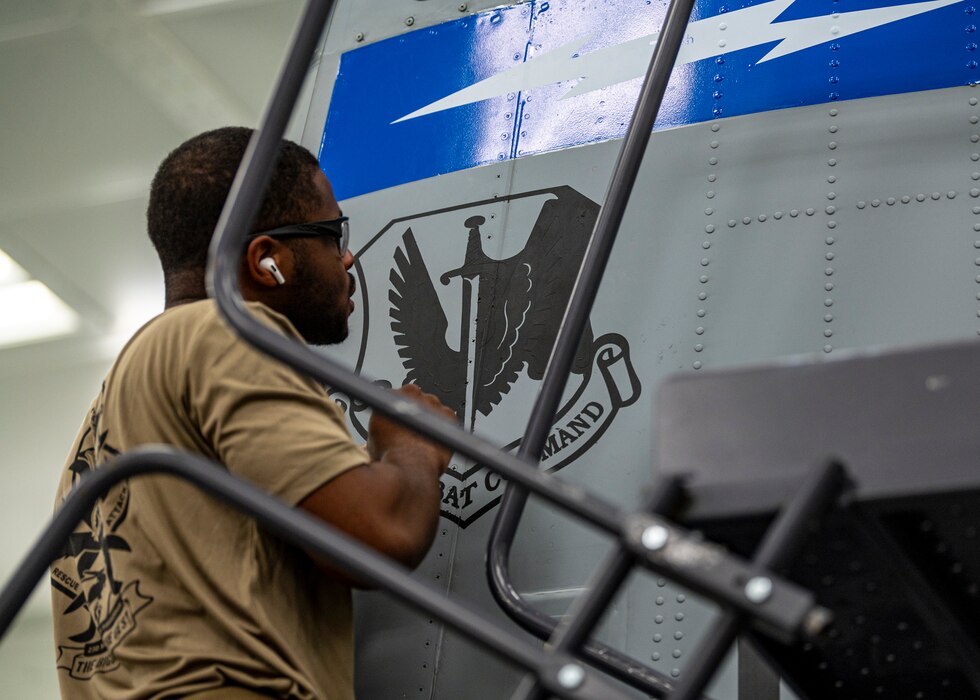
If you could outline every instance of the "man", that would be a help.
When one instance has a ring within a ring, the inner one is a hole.
[[[367,451],[353,443],[338,407],[318,384],[254,350],[231,334],[204,290],[208,244],[252,130],[226,127],[188,140],[165,159],[152,182],[147,227],[164,269],[167,309],[136,333],[117,358],[79,433],[61,480],[59,503],[82,474],[139,445],[159,442],[200,454],[410,567],[418,564],[431,544],[439,515],[439,477],[449,463],[449,450],[376,415],[371,421]],[[254,698],[353,699],[350,582],[340,573],[260,530],[254,522],[175,478],[151,475],[120,484],[100,501],[51,567],[58,671],[63,697],[74,699]],[[317,344],[340,342],[346,335],[354,288],[344,217],[314,156],[294,143],[283,142],[281,156],[240,264],[240,287],[252,313],[263,323],[296,340]],[[453,412],[413,386],[402,391],[451,418]]]

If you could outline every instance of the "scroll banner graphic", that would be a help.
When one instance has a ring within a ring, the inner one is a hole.
[[[140,611],[152,602],[153,598],[141,594],[136,581],[126,586],[120,593],[107,618],[98,625],[101,639],[83,647],[59,646],[57,667],[68,671],[71,677],[80,680],[88,680],[98,673],[113,671],[120,664],[112,652],[119,643],[135,629],[137,616]]]
[[[628,341],[621,334],[607,333],[593,343],[589,367],[572,397],[561,407],[554,421],[541,454],[541,468],[550,471],[560,470],[587,452],[602,436],[620,410],[637,402],[641,392],[640,381],[631,361]],[[454,457],[453,464],[441,480],[443,517],[465,528],[498,504],[503,493],[504,479],[479,464],[473,464]],[[351,402],[349,398],[338,393],[333,396],[348,415],[351,424],[362,438],[367,438],[365,411],[369,408],[361,402]],[[502,447],[505,451],[516,452],[522,439],[518,438]],[[378,382],[390,387],[389,382]]]

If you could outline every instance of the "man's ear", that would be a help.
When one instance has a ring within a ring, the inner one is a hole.
[[[249,241],[242,264],[243,283],[263,289],[274,288],[281,285],[289,276],[292,266],[292,258],[290,249],[279,241],[267,236],[260,236]],[[263,260],[271,260],[274,265],[267,262],[263,265]]]

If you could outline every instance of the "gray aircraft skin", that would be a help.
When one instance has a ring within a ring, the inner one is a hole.
[[[656,472],[653,401],[657,385],[668,375],[764,362],[802,354],[818,362],[852,348],[904,346],[976,337],[980,331],[980,111],[975,82],[975,16],[970,0],[929,2],[699,2],[571,375],[566,396],[542,457],[544,466],[630,509]],[[411,380],[458,409],[468,428],[516,450],[608,181],[666,5],[660,0],[559,0],[507,4],[440,0],[339,0],[325,36],[306,113],[303,143],[319,155],[352,224],[358,292],[349,341],[329,352],[366,376],[396,386]],[[522,674],[379,593],[358,596],[358,697],[486,700],[510,697]],[[480,466],[456,457],[443,482],[443,520],[431,552],[416,574],[510,624],[488,593],[484,563],[487,539],[504,485]],[[638,572],[629,579],[601,625],[598,638],[673,678],[682,675],[714,609],[669,582]],[[610,547],[596,532],[531,499],[510,558],[517,588],[537,608],[559,617]],[[718,700],[739,698],[738,663],[732,654],[708,693]],[[338,393],[355,436],[363,436],[368,412]],[[741,696],[768,700],[781,694],[770,689],[751,696],[743,684]]]

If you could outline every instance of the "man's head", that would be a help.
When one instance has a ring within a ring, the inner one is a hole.
[[[161,259],[167,290],[167,307],[205,297],[205,270],[211,237],[253,130],[229,126],[196,136],[175,149],[162,163],[152,183],[147,214],[149,236]],[[338,342],[347,336],[347,319],[352,309],[353,278],[346,271],[354,261],[349,253],[341,257],[336,238],[329,236],[260,236],[251,237],[241,264],[240,283],[245,299],[261,301],[288,317],[308,342],[319,344]],[[329,184],[312,153],[294,143],[283,140],[279,159],[252,230],[256,233],[291,225],[338,218],[340,211]],[[259,264],[263,258],[272,258],[286,281],[280,286],[268,269]]]

